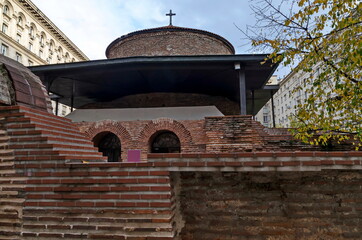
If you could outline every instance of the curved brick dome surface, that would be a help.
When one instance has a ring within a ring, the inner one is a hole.
[[[235,54],[235,50],[231,43],[222,37],[213,33],[201,30],[173,26],[169,25],[164,27],[141,30],[127,34],[115,40],[107,47],[106,54],[107,58],[117,58],[137,56],[156,56],[189,55],[228,55]]]
[[[21,64],[7,57],[0,55],[0,105],[22,105],[45,111],[51,113],[52,111],[51,102],[48,94],[44,86],[38,77],[32,73],[29,69],[25,67]]]

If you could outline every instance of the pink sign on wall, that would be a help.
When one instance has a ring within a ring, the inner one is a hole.
[[[141,160],[141,150],[128,150],[128,157],[127,161],[130,162],[140,162]]]

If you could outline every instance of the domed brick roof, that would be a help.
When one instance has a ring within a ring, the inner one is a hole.
[[[0,105],[21,105],[31,107],[39,110],[43,110],[51,113],[52,111],[51,102],[48,94],[44,86],[38,77],[35,75],[27,68],[21,64],[7,57],[0,55]]]
[[[164,56],[187,55],[232,55],[236,53],[231,43],[224,38],[216,34],[202,30],[179,27],[170,25],[162,27],[142,30],[133,32],[122,36],[114,41],[107,47],[106,54],[107,58],[118,58],[138,56]]]

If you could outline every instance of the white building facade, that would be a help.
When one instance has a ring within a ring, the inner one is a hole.
[[[272,104],[273,104],[272,100],[269,100],[261,109],[255,116],[255,120],[260,122],[261,123],[266,127],[274,127],[273,116],[273,111]],[[267,85],[279,85],[280,81],[280,79],[278,79],[276,75],[273,75],[268,82]],[[274,111],[275,111],[275,107],[274,106]],[[275,112],[274,113],[275,116]]]
[[[293,119],[299,104],[303,104],[308,98],[308,94],[306,90],[310,88],[310,83],[306,79],[315,79],[319,71],[318,66],[316,66],[314,70],[310,73],[301,71],[297,72],[293,71],[286,76],[279,84],[279,90],[275,93],[273,97],[274,107],[274,115],[275,127],[286,128],[293,127]],[[269,100],[265,106],[261,109],[257,115],[257,120],[261,122],[264,126],[269,127],[273,127],[273,117],[271,100]]]
[[[29,0],[0,0],[0,24],[1,29],[0,34],[0,53],[21,63],[26,66],[63,63],[82,61],[89,60],[87,56],[63,33]],[[62,116],[68,114],[70,110],[69,106],[58,105],[58,115]]]

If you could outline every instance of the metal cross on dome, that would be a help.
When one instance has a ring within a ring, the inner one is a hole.
[[[170,17],[170,24],[172,27],[172,16],[173,16],[177,15],[174,13],[173,14],[171,9],[170,12],[167,14],[165,15]]]

